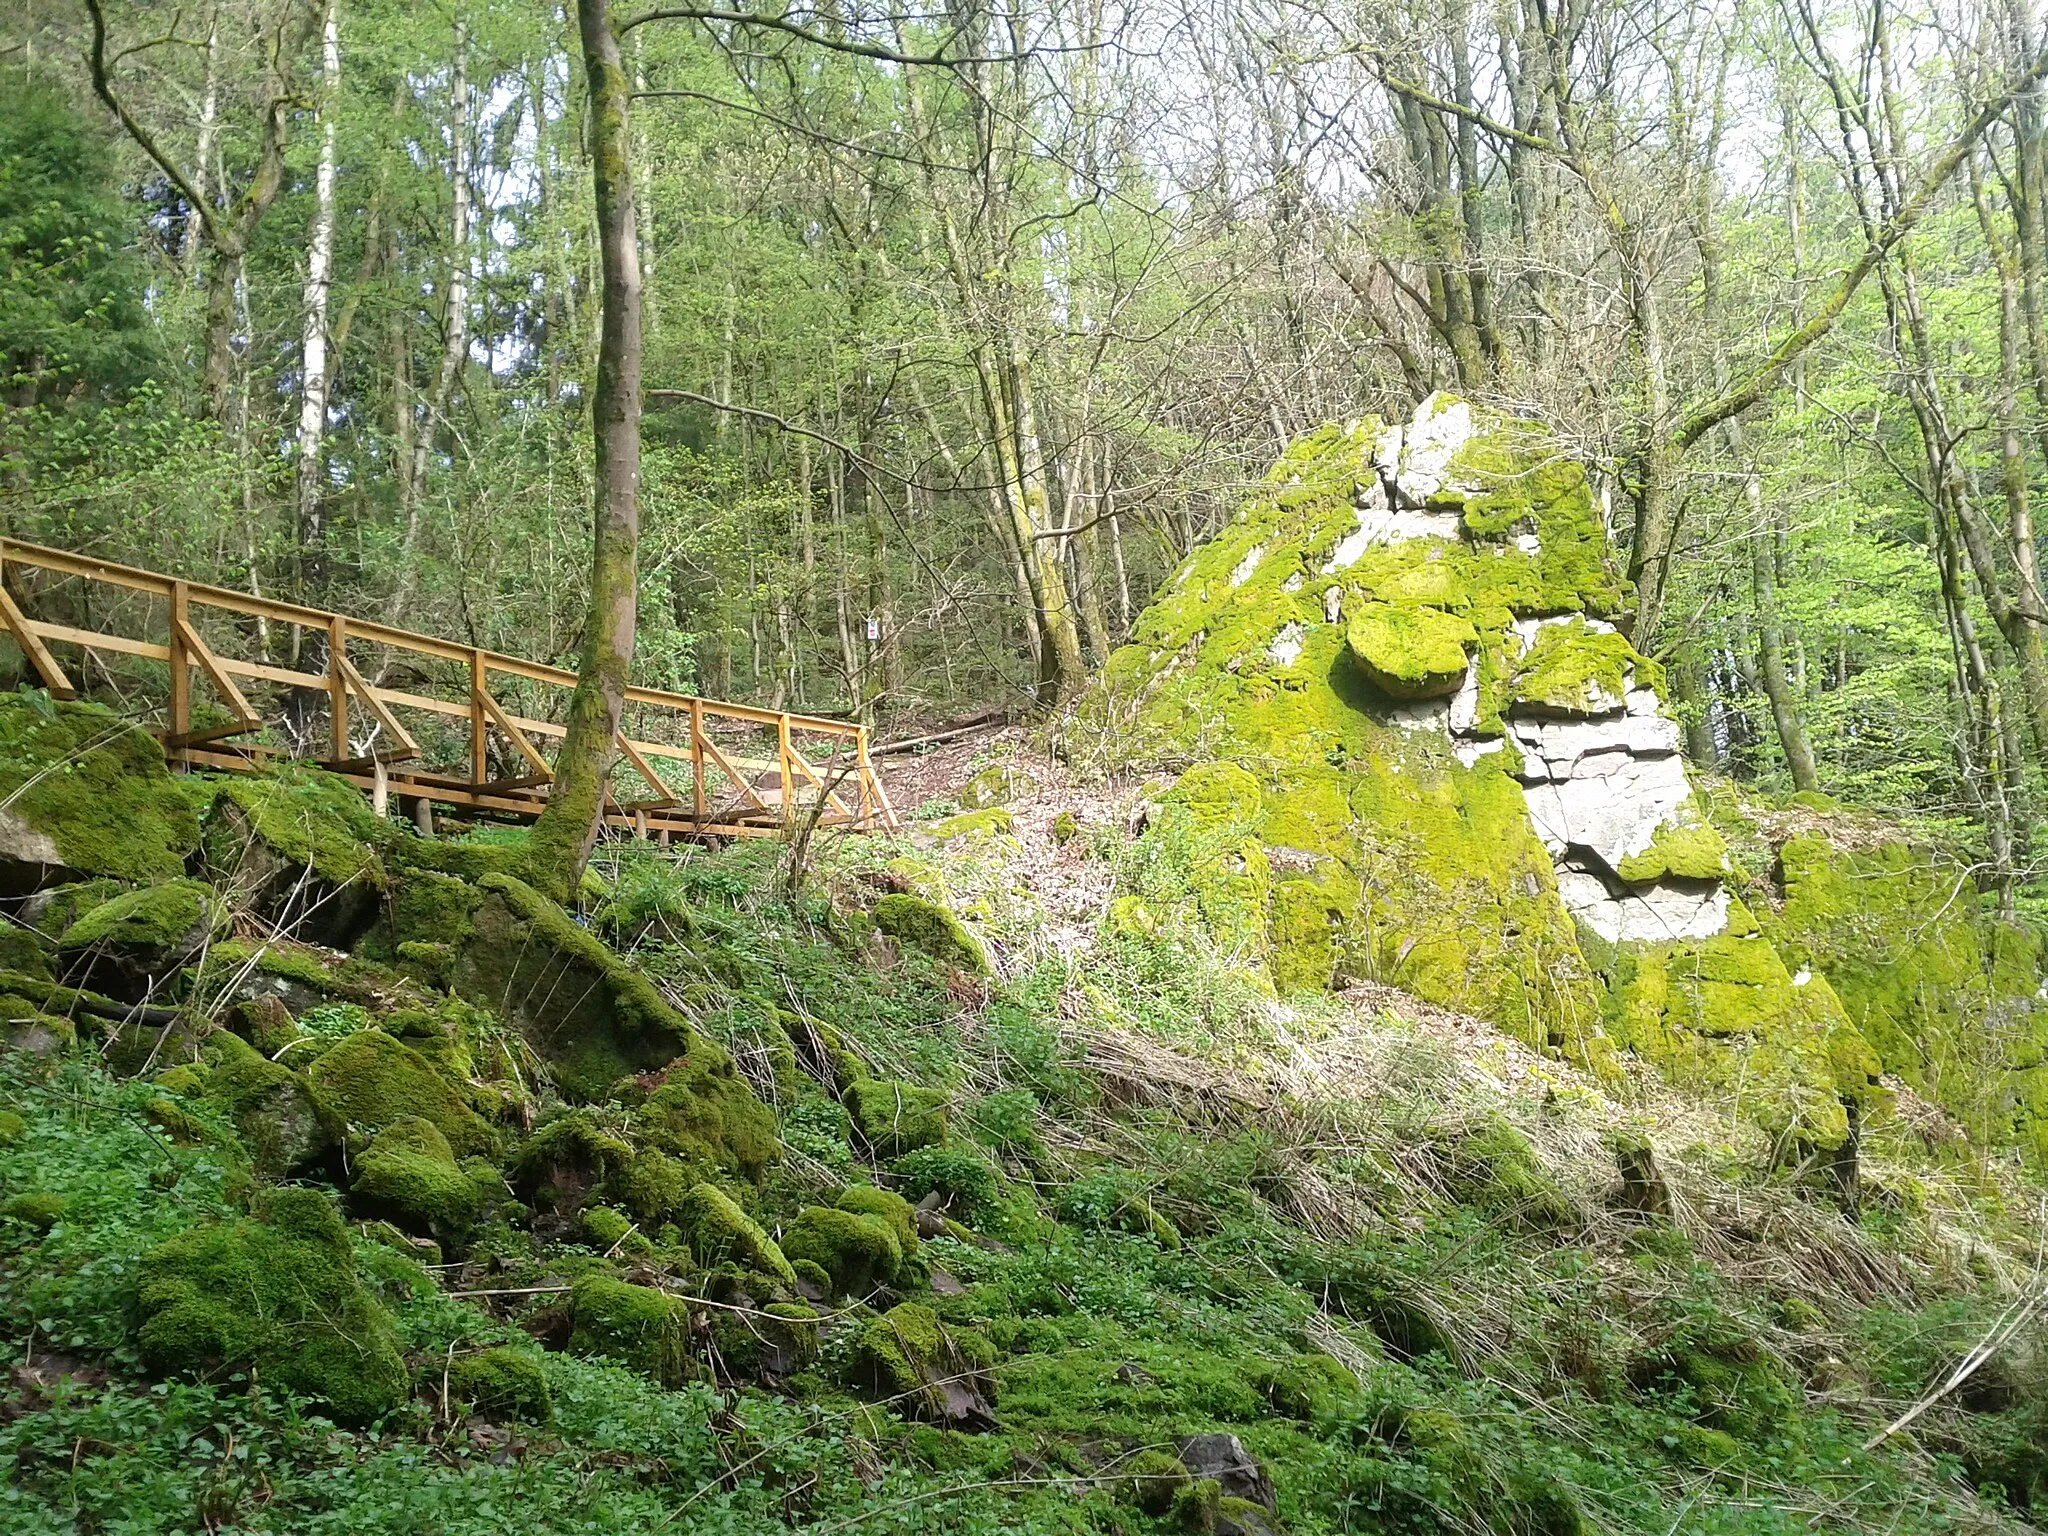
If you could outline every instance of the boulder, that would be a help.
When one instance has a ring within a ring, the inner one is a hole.
[[[458,1246],[467,1238],[480,1212],[482,1192],[459,1164],[447,1139],[430,1120],[405,1116],[379,1132],[356,1162],[352,1201],[367,1215],[387,1220],[406,1233],[432,1237],[446,1249]]]
[[[960,1429],[987,1429],[995,1425],[992,1407],[994,1348],[975,1330],[948,1328],[928,1306],[904,1302],[868,1324],[859,1337],[855,1370],[864,1386],[901,1414]]]
[[[59,940],[60,964],[67,983],[138,1001],[161,992],[177,971],[228,930],[228,909],[212,888],[194,879],[180,878],[126,892],[93,906],[67,928]]]
[[[1447,697],[1457,692],[1466,679],[1471,651],[1478,641],[1478,632],[1466,618],[1436,608],[1368,602],[1352,615],[1346,630],[1346,643],[1353,657],[1375,685],[1392,698],[1410,700]]]
[[[52,703],[30,694],[0,696],[0,817],[0,896],[19,896],[55,884],[104,875],[129,883],[150,883],[177,878],[198,841],[199,825],[183,787],[170,776],[160,744],[138,724],[93,703]]]
[[[206,806],[199,850],[207,877],[282,932],[313,942],[344,949],[356,941],[380,913],[387,876],[377,850],[394,835],[388,824],[375,816],[354,786],[335,776],[299,767],[219,782]]]
[[[316,1399],[342,1424],[366,1424],[401,1404],[411,1386],[390,1317],[357,1279],[347,1232],[328,1197],[313,1188],[286,1188],[270,1193],[261,1218],[194,1228],[151,1250],[141,1261],[137,1291],[138,1345],[143,1362],[152,1372],[213,1378],[243,1372]]]
[[[907,1248],[891,1222],[879,1215],[816,1206],[804,1209],[783,1235],[783,1250],[794,1263],[814,1264],[830,1278],[830,1294],[863,1299],[895,1279]]]
[[[307,1079],[334,1113],[350,1125],[372,1136],[406,1119],[417,1117],[431,1123],[457,1157],[494,1152],[497,1138],[490,1125],[467,1104],[456,1088],[425,1055],[378,1029],[365,1029],[348,1036],[324,1051],[307,1070]]]
[[[318,1165],[340,1147],[344,1130],[340,1120],[305,1078],[279,1063],[269,1060],[233,1033],[222,1031],[208,1036],[201,1049],[205,1069],[200,1090],[205,1098],[223,1113],[235,1127],[259,1172],[277,1178]]]
[[[953,912],[942,904],[912,894],[898,893],[881,897],[871,913],[878,929],[903,943],[920,950],[940,962],[977,975],[987,974],[990,968],[983,946]]]
[[[685,1303],[657,1289],[623,1282],[600,1275],[588,1275],[575,1282],[571,1292],[572,1329],[568,1348],[579,1355],[606,1358],[648,1376],[665,1386],[678,1385],[691,1374],[688,1313]]]

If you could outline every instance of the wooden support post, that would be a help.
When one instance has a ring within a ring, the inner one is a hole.
[[[340,762],[350,758],[348,727],[348,687],[345,650],[346,644],[347,620],[339,615],[329,617],[329,638],[328,674],[332,725],[331,755],[333,761]]]
[[[633,816],[636,839],[645,842],[648,836],[647,816],[644,809],[635,809]]]
[[[377,818],[381,820],[387,817],[389,806],[389,777],[385,760],[380,756],[373,760],[372,770],[373,774],[372,809]]]
[[[182,745],[172,747],[173,760],[184,761],[182,742],[191,732],[191,707],[190,668],[193,659],[188,652],[185,637],[189,630],[188,584],[181,580],[171,582],[169,605],[168,667],[169,671],[168,740]]]
[[[413,809],[415,826],[421,836],[430,837],[434,836],[434,820],[431,800],[425,795],[415,796]]]
[[[4,561],[0,561],[0,619],[42,678],[45,688],[53,697],[63,700],[76,699],[78,692],[41,639],[29,626],[29,622],[4,587]]]
[[[704,824],[707,814],[707,799],[704,778],[705,771],[702,708],[701,701],[692,698],[689,708],[692,765],[693,771],[693,819],[699,829]]]
[[[794,824],[794,788],[791,764],[792,750],[789,717],[786,712],[778,716],[778,762],[781,798],[781,817],[786,828]]]
[[[487,695],[485,652],[479,647],[471,652],[470,667],[471,689],[470,730],[471,783],[480,786],[487,781],[487,720],[484,700]]]

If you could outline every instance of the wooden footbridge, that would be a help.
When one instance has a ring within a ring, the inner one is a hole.
[[[110,690],[157,686],[163,746],[173,764],[246,772],[278,758],[307,757],[361,787],[383,810],[392,794],[479,815],[531,818],[544,808],[552,775],[549,751],[559,739],[576,675],[566,670],[381,624],[0,537],[0,622],[53,697],[77,698],[95,666]],[[674,835],[778,836],[817,811],[817,825],[870,830],[898,825],[862,727],[855,723],[629,686],[607,812],[611,827],[667,841]],[[163,673],[124,662],[117,677],[108,656],[162,663]],[[77,623],[30,615],[63,612]]]

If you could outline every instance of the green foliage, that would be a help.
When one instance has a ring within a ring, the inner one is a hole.
[[[944,1198],[944,1208],[957,1219],[972,1226],[994,1212],[1003,1194],[1003,1180],[987,1158],[974,1148],[956,1143],[919,1148],[895,1160],[890,1167],[906,1197],[915,1202],[935,1192]]]

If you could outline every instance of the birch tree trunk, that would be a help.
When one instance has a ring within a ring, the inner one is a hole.
[[[326,0],[323,18],[321,146],[316,176],[316,205],[310,234],[303,297],[302,390],[295,470],[302,591],[315,597],[326,589],[326,572],[323,482],[325,470],[323,450],[329,397],[328,316],[335,231],[336,120],[339,108],[341,60],[338,37],[339,0]]]
[[[602,826],[610,766],[635,648],[642,394],[642,320],[629,113],[631,90],[609,14],[609,0],[578,0],[576,9],[590,92],[590,135],[597,223],[603,266],[602,329],[591,405],[596,479],[590,600],[579,670],[547,807],[532,830],[530,869],[546,892],[565,903],[572,895]]]
[[[216,8],[209,13],[200,117],[195,147],[193,188],[200,201],[188,207],[180,255],[182,269],[188,281],[196,279],[205,223],[203,204],[208,194],[209,170],[214,157],[218,115],[218,76],[220,51],[219,16]]]
[[[419,519],[418,498],[424,492],[432,449],[450,405],[468,350],[470,193],[469,188],[469,101],[466,65],[467,23],[458,16],[454,24],[454,46],[449,117],[452,208],[450,253],[443,308],[444,347],[425,421],[421,422],[414,440],[411,479],[415,498],[408,512],[403,550],[408,566],[416,544]]]

